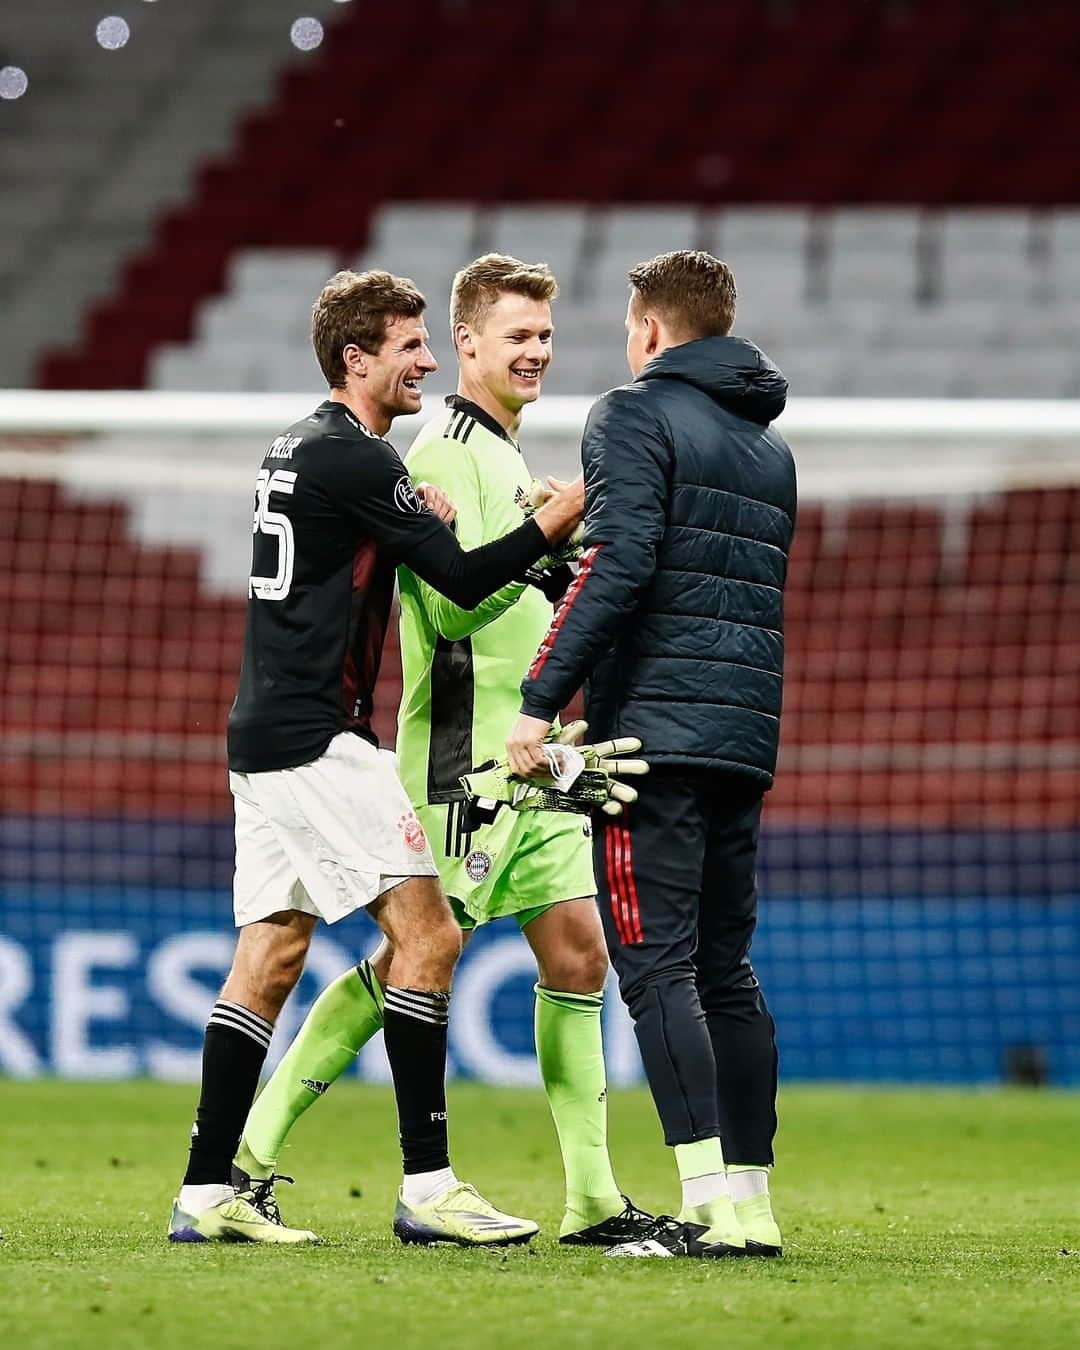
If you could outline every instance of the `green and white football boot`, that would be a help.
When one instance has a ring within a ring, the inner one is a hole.
[[[535,1222],[500,1212],[470,1184],[459,1182],[448,1191],[424,1204],[407,1204],[399,1193],[392,1230],[404,1245],[446,1242],[466,1246],[503,1246],[528,1242],[540,1229]]]
[[[318,1243],[318,1236],[309,1230],[293,1229],[284,1225],[279,1216],[275,1219],[258,1208],[253,1190],[235,1194],[197,1214],[188,1213],[180,1207],[179,1199],[175,1200],[168,1229],[168,1239],[173,1242],[195,1243],[208,1242],[248,1242],[297,1245]]]

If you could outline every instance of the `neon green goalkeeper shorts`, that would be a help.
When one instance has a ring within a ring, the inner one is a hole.
[[[423,805],[417,809],[446,893],[458,903],[453,907],[463,927],[470,928],[502,916],[515,915],[522,927],[539,913],[557,903],[596,895],[592,856],[592,825],[588,816],[547,812],[514,812],[504,807],[492,824],[467,834],[462,825],[463,802],[446,805]]]

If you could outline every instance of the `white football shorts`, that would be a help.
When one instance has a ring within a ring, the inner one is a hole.
[[[238,928],[282,911],[297,910],[333,923],[371,902],[410,876],[437,876],[437,870],[422,827],[401,785],[393,752],[378,749],[357,734],[339,733],[320,758],[301,767],[248,774],[229,772],[235,811],[236,863],[234,883],[234,918]]]

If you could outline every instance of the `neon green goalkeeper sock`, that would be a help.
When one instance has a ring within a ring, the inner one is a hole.
[[[535,1036],[537,1058],[559,1140],[566,1180],[567,1207],[559,1235],[563,1236],[593,1225],[622,1211],[624,1205],[611,1166],[607,1145],[606,1077],[603,1054],[601,1019],[603,994],[574,994],[549,990],[536,985]]]
[[[312,1006],[297,1035],[253,1105],[246,1122],[236,1164],[257,1178],[274,1172],[284,1141],[298,1119],[352,1063],[360,1050],[383,1025],[383,993],[371,964],[365,960],[339,977],[324,990]]]
[[[726,1176],[722,1145],[720,1137],[712,1137],[689,1143],[675,1145],[674,1150],[682,1191],[682,1203],[677,1217],[680,1221],[703,1225],[707,1231],[700,1235],[700,1240],[709,1243],[721,1242],[730,1247],[745,1249],[745,1239],[738,1223]]]

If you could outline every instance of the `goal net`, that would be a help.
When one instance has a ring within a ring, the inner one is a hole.
[[[1080,1082],[1080,409],[1068,404],[811,401],[793,404],[780,423],[799,460],[801,505],[787,596],[787,670],[781,763],[764,819],[755,964],[773,1008],[787,1077],[875,1080]],[[231,813],[222,738],[241,654],[254,475],[266,441],[309,409],[294,397],[0,394],[0,1073],[194,1077],[203,1023],[231,953]],[[470,944],[456,983],[450,1054],[457,1071],[493,1081],[531,1082],[531,957],[513,925],[497,924]],[[533,473],[573,474],[586,401],[548,399],[529,412],[523,440]],[[361,916],[322,933],[280,1035],[286,1038],[320,986],[357,958],[373,935]],[[640,1071],[625,1017],[613,994],[606,1017],[613,1080],[630,1082]],[[393,744],[401,668],[392,638],[378,689],[376,725],[384,744]],[[383,1074],[380,1050],[362,1056],[360,1073]]]

